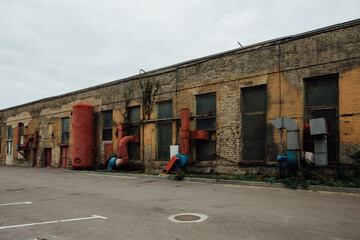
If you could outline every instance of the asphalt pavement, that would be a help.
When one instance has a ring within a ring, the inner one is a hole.
[[[360,193],[294,190],[270,187],[210,182],[176,181],[160,177],[141,177],[130,175],[111,175],[88,172],[66,171],[62,169],[42,168],[31,168],[0,166],[0,239],[41,240],[64,239],[175,239],[179,240],[190,239],[349,239],[360,239]]]

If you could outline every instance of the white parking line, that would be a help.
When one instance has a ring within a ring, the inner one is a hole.
[[[72,219],[59,220],[43,222],[39,222],[24,224],[17,225],[5,226],[0,226],[0,230],[4,229],[15,228],[25,227],[30,226],[41,225],[48,224],[59,223],[75,221],[89,220],[94,219],[107,219],[107,217],[100,216],[96,215],[92,215],[91,217],[78,218]]]
[[[100,219],[98,218],[103,219],[107,219],[107,217],[97,216],[99,215],[93,215],[92,217],[78,218],[72,219],[60,220],[60,222],[64,222],[77,221],[85,220],[96,219]]]
[[[16,202],[14,203],[8,203],[0,204],[0,206],[6,206],[15,205],[28,204],[32,204],[32,202]]]

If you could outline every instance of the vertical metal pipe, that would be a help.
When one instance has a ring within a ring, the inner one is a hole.
[[[189,144],[190,134],[190,112],[188,108],[185,108],[181,109],[181,154],[188,155],[190,154],[190,148]]]

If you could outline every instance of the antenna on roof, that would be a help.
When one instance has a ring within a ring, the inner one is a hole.
[[[243,47],[240,42],[236,42],[240,45],[241,49]]]

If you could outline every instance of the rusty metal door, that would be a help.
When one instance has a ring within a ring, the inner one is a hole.
[[[46,167],[51,167],[52,155],[52,149],[50,148],[45,148],[44,150],[45,166]]]
[[[61,147],[61,160],[60,158],[61,164],[61,168],[68,168],[68,164],[69,152],[69,147]]]

